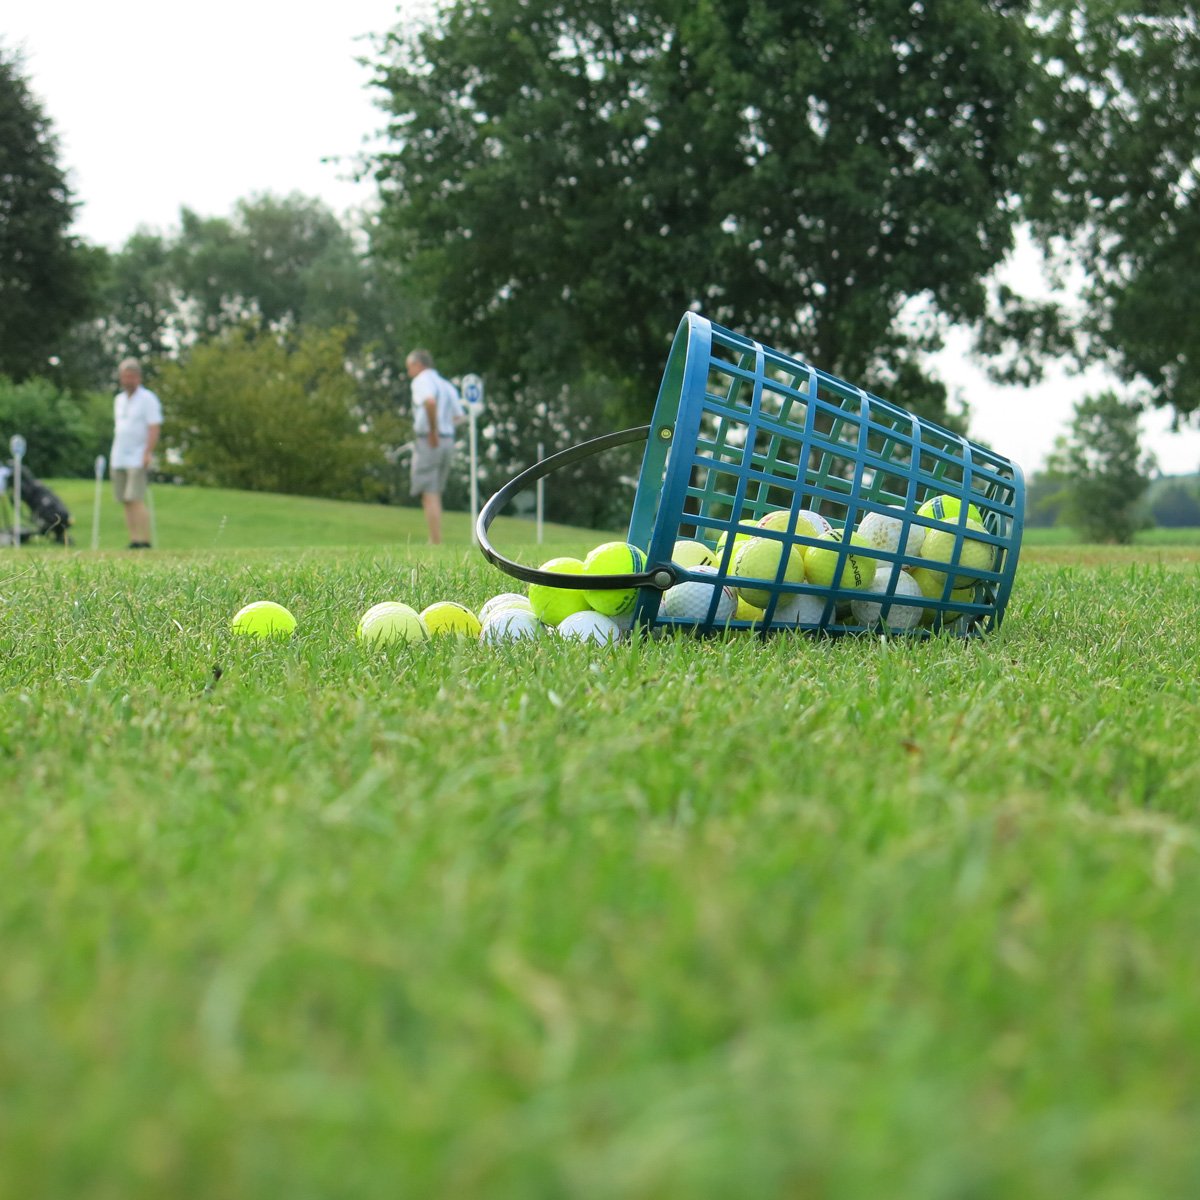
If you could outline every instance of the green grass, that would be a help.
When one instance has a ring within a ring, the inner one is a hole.
[[[1156,528],[1140,531],[1135,536],[1133,545],[1145,547],[1168,546],[1200,546],[1200,528],[1183,527],[1179,528]],[[1055,547],[1079,545],[1079,535],[1072,529],[1065,526],[1049,528],[1026,529],[1024,536],[1024,545],[1035,547]]]
[[[1200,958],[1195,951],[1199,890],[1200,553],[1189,548],[1068,553],[1030,547],[1003,630],[980,641],[671,640],[604,651],[555,642],[494,648],[451,640],[372,655],[352,640],[357,614],[379,598],[481,600],[511,584],[469,550],[378,549],[133,556],[31,553],[0,559],[0,739],[6,775],[0,830],[0,1195],[61,1198],[688,1197],[1134,1198],[1194,1195],[1200,1182]],[[288,602],[301,624],[291,643],[236,643],[226,631],[230,613],[260,595]],[[565,540],[544,554],[587,549]]]
[[[420,508],[373,505],[231,490],[158,485],[153,490],[158,548],[168,551],[376,546],[422,546],[428,539]],[[87,549],[91,546],[95,483],[81,480],[48,480],[73,514],[76,547]],[[111,485],[103,482],[100,529],[100,550],[125,549],[128,539],[120,508],[111,497]],[[1200,546],[1200,529],[1154,529],[1138,533],[1134,544],[1146,547]],[[1025,547],[1034,549],[1079,545],[1075,531],[1057,527],[1025,531]],[[531,521],[500,517],[493,526],[497,547],[531,540]],[[470,518],[465,512],[445,513],[445,541],[464,546],[471,542]],[[546,525],[546,538],[558,541],[575,535],[567,527]]]
[[[166,551],[195,550],[214,552],[229,549],[403,545],[422,546],[428,538],[421,508],[374,505],[222,489],[158,485],[152,489],[158,548]],[[73,514],[75,546],[90,549],[96,492],[94,482],[75,480],[48,481]],[[100,550],[125,549],[129,540],[120,506],[113,500],[110,483],[104,481],[101,501]],[[444,540],[451,544],[469,545],[471,538],[470,514],[449,511],[444,518]],[[501,517],[493,525],[495,543],[502,547],[502,539],[530,540],[531,521]],[[570,536],[565,526],[546,525],[547,538]]]

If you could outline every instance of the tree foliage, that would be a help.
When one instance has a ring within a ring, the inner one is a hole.
[[[346,365],[347,330],[305,328],[290,342],[259,326],[241,325],[196,345],[179,361],[165,365],[160,382],[167,412],[163,434],[165,446],[180,457],[183,476],[192,483],[250,490],[351,499],[371,499],[371,480],[379,475],[381,455],[378,442],[363,431],[359,414],[360,385]]]
[[[212,333],[252,316],[274,326],[288,321],[326,329],[346,322],[347,316],[357,311],[361,302],[362,268],[350,234],[323,202],[295,194],[281,199],[269,195],[237,201],[232,218],[200,216],[185,207],[181,214],[181,229],[167,245],[173,283],[191,307],[190,318],[201,331]]]
[[[1088,541],[1127,543],[1144,523],[1141,501],[1149,485],[1153,459],[1142,454],[1138,424],[1143,407],[1123,400],[1113,392],[1106,392],[1098,396],[1082,398],[1075,406],[1069,433],[1060,439],[1046,471],[1062,481],[1062,517]]]
[[[75,206],[64,172],[58,161],[58,147],[50,122],[28,87],[20,57],[0,47],[0,371],[18,380],[44,372],[61,353],[65,336],[92,308],[99,257],[69,233]]]
[[[1050,528],[1059,524],[1066,497],[1067,482],[1058,472],[1065,436],[1060,436],[1054,449],[1059,458],[1052,457],[1047,468],[1036,472],[1028,478],[1025,503],[1025,525],[1029,528]]]
[[[1172,479],[1159,481],[1152,490],[1149,499],[1149,511],[1157,525],[1170,528],[1200,528],[1200,493],[1195,480]]]
[[[1084,312],[1076,325],[1084,358],[1107,361],[1125,380],[1147,382],[1154,403],[1184,415],[1200,410],[1200,372],[1195,333],[1200,315],[1194,283],[1200,273],[1200,72],[1200,16],[1194,0],[1089,0],[1084,6],[1065,0],[1043,0],[1037,5],[1042,33],[1039,52],[1047,67],[1036,100],[1042,136],[1034,143],[1025,206],[1045,247],[1061,259],[1078,263],[1087,271]]]
[[[321,201],[294,193],[286,197],[260,196],[239,200],[231,217],[204,217],[184,207],[178,229],[165,233],[141,230],[110,258],[105,277],[105,315],[101,336],[106,358],[114,360],[129,352],[148,359],[168,357],[206,337],[253,320],[278,329],[300,326],[356,328],[359,342],[377,333],[379,306],[372,303],[371,273],[355,243],[353,235]]]
[[[584,377],[568,385],[535,384],[518,395],[502,392],[489,400],[482,431],[480,486],[485,496],[539,459],[539,449],[546,456],[617,429],[621,418],[611,382],[597,377]],[[553,474],[545,480],[545,519],[588,528],[623,529],[628,523],[643,446],[619,447],[576,463],[568,470]],[[532,512],[535,499],[532,490],[514,501],[512,512]]]
[[[916,296],[951,318],[977,319],[985,306],[981,280],[1012,246],[1011,194],[1017,185],[1031,72],[1024,2],[914,4],[906,0],[713,0],[685,5],[673,0],[567,0],[550,8],[514,0],[458,0],[432,28],[395,33],[378,68],[392,114],[391,143],[375,164],[385,203],[376,246],[403,264],[427,308],[422,340],[459,350],[516,391],[540,379],[561,383],[593,372],[624,389],[627,406],[643,417],[652,404],[672,334],[682,312],[693,308],[904,403],[894,386],[917,382],[912,395],[926,413],[944,397],[919,380],[923,338],[900,312]]]
[[[29,378],[17,383],[0,376],[0,454],[7,459],[9,439],[15,434],[23,436],[27,443],[26,468],[38,476],[92,476],[96,455],[109,453],[112,435],[112,398],[101,395],[77,395],[42,377]]]

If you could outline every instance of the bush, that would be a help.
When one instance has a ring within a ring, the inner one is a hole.
[[[13,434],[21,434],[27,441],[25,461],[29,471],[40,477],[92,477],[96,455],[109,453],[112,430],[111,399],[98,394],[78,397],[43,378],[32,378],[16,384],[0,376],[0,457],[8,458],[8,442]]]
[[[291,341],[251,325],[227,331],[213,340],[195,345],[183,361],[166,365],[162,377],[165,447],[179,455],[181,477],[192,483],[249,490],[360,500],[374,498],[378,465],[383,456],[377,440],[361,430],[359,384],[347,365],[346,330],[301,329]]]

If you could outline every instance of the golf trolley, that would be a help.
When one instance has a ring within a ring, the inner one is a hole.
[[[71,544],[70,529],[73,523],[70,511],[55,492],[23,468],[21,474],[21,500],[29,515],[28,522],[23,512],[19,528],[20,543],[24,544],[35,538],[53,539],[63,546]],[[0,546],[12,546],[15,539],[12,500],[12,466],[6,463],[0,465]]]

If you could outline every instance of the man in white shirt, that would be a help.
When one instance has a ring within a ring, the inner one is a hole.
[[[421,495],[431,545],[441,544],[442,496],[454,458],[454,435],[457,426],[467,419],[463,403],[456,387],[437,372],[429,351],[416,349],[406,357],[406,369],[412,384],[414,439],[410,495]]]
[[[141,384],[141,369],[138,360],[128,357],[118,365],[120,389],[114,399],[114,436],[110,457],[112,484],[116,500],[123,505],[132,550],[150,548],[150,521],[145,501],[149,468],[162,426],[162,409],[158,397]]]

